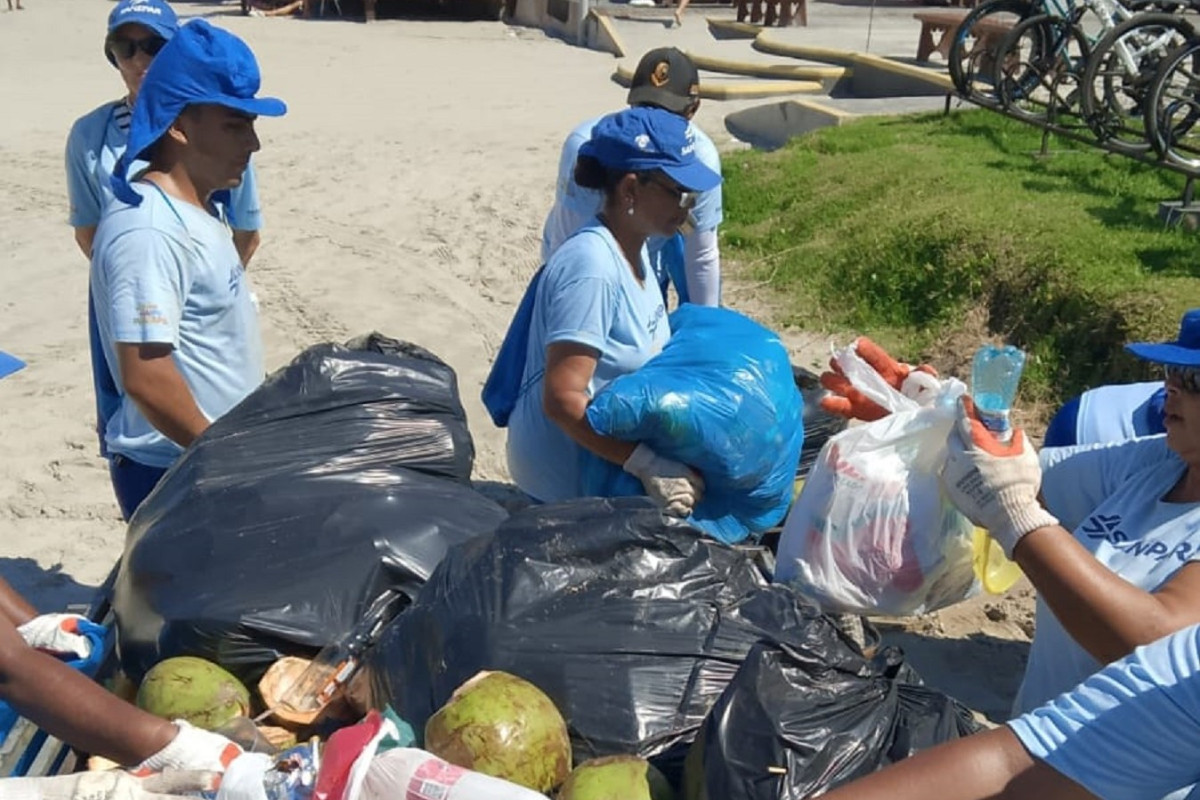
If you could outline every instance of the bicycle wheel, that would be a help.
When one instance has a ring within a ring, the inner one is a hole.
[[[1145,112],[1148,90],[1160,63],[1186,43],[1195,39],[1194,27],[1183,16],[1161,13],[1141,13],[1115,27],[1099,40],[1093,48],[1082,78],[1082,112],[1085,120],[1096,136],[1117,151],[1129,153],[1143,152],[1149,149]]]
[[[995,98],[990,86],[995,51],[1005,32],[1023,19],[1033,16],[1038,11],[1029,0],[988,0],[973,8],[958,27],[951,45],[947,64],[952,81],[960,94],[977,102],[985,102]]]
[[[1148,92],[1146,120],[1147,137],[1154,148],[1163,159],[1191,169],[1200,169],[1200,137],[1195,130],[1200,117],[1200,42],[1194,42],[1179,49],[1161,64]]]
[[[1022,119],[1035,122],[1059,121],[1066,114],[1078,114],[1079,82],[1089,51],[1089,45],[1082,31],[1070,20],[1054,15],[1040,15],[1026,20],[1014,27],[998,49],[993,80],[1000,105],[1005,112]]]

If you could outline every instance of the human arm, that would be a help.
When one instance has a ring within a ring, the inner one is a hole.
[[[37,614],[36,609],[23,598],[12,586],[0,578],[0,620],[5,620],[14,627],[21,625],[33,619]]]
[[[185,380],[174,363],[171,345],[159,343],[136,343],[118,342],[116,348],[122,383],[127,394],[154,428],[186,449],[211,423],[199,408]]]
[[[684,260],[689,302],[700,305],[711,306],[719,306],[721,295],[720,253],[717,233],[716,229],[697,230],[691,232],[684,237]]]
[[[1057,800],[1089,800],[1096,797],[1081,786],[1044,763],[1031,757],[1010,729],[996,728],[932,748],[820,796],[822,800],[988,800],[1029,800],[1033,798],[1053,798]]]
[[[257,250],[261,241],[260,233],[256,230],[245,230],[233,229],[233,243],[244,268],[249,266],[249,262]]]
[[[85,257],[90,260],[97,226],[95,225],[74,226],[74,238],[77,245]]]
[[[1037,496],[1043,472],[1022,431],[1015,431],[1009,443],[999,443],[975,416],[970,398],[964,398],[960,405],[958,423],[948,440],[948,457],[941,477],[951,501],[974,522],[988,530],[1015,560],[1071,637],[1100,663],[1108,663],[1128,654],[1136,647],[1200,621],[1200,568],[1191,562],[1181,568],[1155,592],[1143,591],[1094,558],[1041,504]],[[1124,446],[1147,446],[1134,442]]]
[[[635,449],[636,444],[601,435],[593,430],[586,418],[587,407],[590,401],[589,386],[598,362],[598,352],[585,345],[564,341],[547,346],[543,398],[543,409],[547,416],[578,444],[612,463],[623,465]]]

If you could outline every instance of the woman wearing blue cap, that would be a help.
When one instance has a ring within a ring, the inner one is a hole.
[[[182,769],[221,773],[241,752],[237,745],[219,735],[155,717],[119,699],[61,661],[56,655],[87,655],[79,652],[80,640],[88,647],[87,640],[73,632],[74,615],[37,615],[34,609],[8,584],[0,578],[0,700],[50,734],[72,746],[148,772]],[[46,779],[11,779],[0,784],[0,797],[39,800],[66,800],[71,797],[123,797],[132,800],[151,797],[153,792],[182,793],[211,788],[211,775],[194,775],[176,786],[140,784],[126,773],[114,773],[106,778],[91,781],[91,786],[80,784],[78,776]],[[25,364],[0,351],[0,379],[19,371]]]
[[[1030,713],[1106,665],[1151,642],[1200,622],[1200,420],[1200,308],[1184,314],[1177,339],[1169,342],[1132,344],[1126,348],[1137,357],[1164,366],[1163,435],[1103,445],[1043,449],[1040,459],[1021,430],[1003,445],[980,424],[968,397],[960,407],[959,425],[949,438],[949,454],[942,481],[952,501],[976,524],[990,531],[1037,589],[1036,631],[1014,711]],[[1055,726],[1079,727],[1104,710],[1104,704],[1080,704],[1067,719],[1035,715],[1014,731],[1027,751],[1039,759],[1050,759],[1062,734]],[[1162,733],[1130,714],[1128,737],[1150,739]],[[1105,753],[1098,743],[1092,756],[1097,764],[1120,763],[1116,753]],[[861,400],[848,392],[846,407],[861,413]]]
[[[687,466],[658,456],[648,446],[601,436],[591,429],[584,414],[591,397],[616,377],[636,370],[661,350],[670,335],[663,296],[648,265],[644,246],[648,237],[675,235],[699,193],[716,187],[722,178],[697,159],[693,135],[685,118],[655,107],[634,107],[602,118],[579,152],[575,178],[582,187],[602,190],[605,199],[602,211],[554,252],[541,275],[531,316],[526,357],[518,395],[508,425],[507,455],[510,472],[518,487],[539,501],[554,502],[582,495],[580,467],[584,449],[621,466],[640,479],[648,495],[669,513],[686,517],[702,494],[703,480]]]
[[[65,157],[70,206],[69,223],[73,227],[76,241],[85,257],[90,258],[95,231],[105,206],[111,199],[110,178],[115,165],[125,151],[133,106],[144,76],[152,60],[179,28],[176,12],[163,0],[120,0],[110,12],[104,46],[105,58],[119,71],[128,94],[120,100],[105,103],[74,122],[68,138]],[[253,165],[247,165],[241,182],[224,199],[235,245],[244,264],[248,264],[260,242],[261,215]]]

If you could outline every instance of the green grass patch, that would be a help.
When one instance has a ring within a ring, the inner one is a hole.
[[[783,323],[821,332],[864,332],[909,359],[924,359],[949,372],[961,374],[964,361],[985,337],[1001,338],[1024,348],[1033,356],[1021,393],[1028,402],[1057,402],[1085,388],[1103,383],[1144,379],[1152,373],[1122,351],[1125,342],[1174,336],[1182,310],[1200,305],[1200,253],[1195,232],[1165,227],[1157,217],[1158,202],[1180,196],[1182,176],[1091,148],[1051,139],[1051,156],[1038,159],[1039,131],[985,110],[964,112],[867,119],[807,135],[772,153],[742,152],[725,157],[723,256],[741,276],[769,284],[782,298]]]

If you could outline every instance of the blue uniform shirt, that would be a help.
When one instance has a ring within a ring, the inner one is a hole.
[[[530,325],[529,340],[520,396],[509,420],[507,452],[509,470],[516,484],[533,498],[551,503],[582,495],[581,462],[584,450],[542,411],[547,346],[559,342],[576,342],[598,351],[598,364],[588,389],[591,397],[616,377],[635,371],[663,348],[670,335],[663,296],[646,266],[644,251],[641,267],[647,278],[639,285],[609,230],[595,218],[560,247],[547,264],[539,284]]]
[[[70,205],[69,224],[74,227],[98,226],[104,208],[113,197],[110,180],[115,165],[125,151],[129,134],[130,111],[125,100],[104,104],[76,121],[69,135],[66,150],[66,169]],[[260,230],[262,223],[253,164],[246,168],[241,184],[230,191],[227,198],[217,198],[224,203],[227,220],[234,229],[250,231]],[[146,168],[146,162],[136,161],[127,174],[134,175]]]
[[[601,191],[582,188],[574,182],[574,169],[580,147],[591,138],[592,130],[601,118],[597,117],[583,122],[568,135],[562,147],[555,192],[555,202],[544,224],[541,255],[544,264],[563,242],[598,213],[602,209],[604,197]],[[691,212],[696,231],[715,230],[723,221],[722,190],[719,186],[701,194]],[[693,124],[689,126],[693,132],[697,157],[703,164],[719,174],[721,170],[719,154],[713,142],[703,131]],[[660,281],[666,282],[665,266],[660,264],[659,252],[669,240],[662,237],[653,237],[647,244],[650,263]]]
[[[211,421],[221,416],[260,384],[265,374],[255,301],[225,222],[196,207],[168,197],[152,184],[136,183],[132,185],[144,200],[136,207],[114,201],[105,212],[96,234],[91,269],[91,291],[94,302],[97,333],[106,364],[93,362],[93,372],[107,368],[118,393],[111,403],[101,404],[103,438],[107,451],[152,467],[168,468],[182,451],[178,445],[156,430],[122,389],[116,354],[116,343],[165,343],[174,347],[173,358],[201,412]]]

